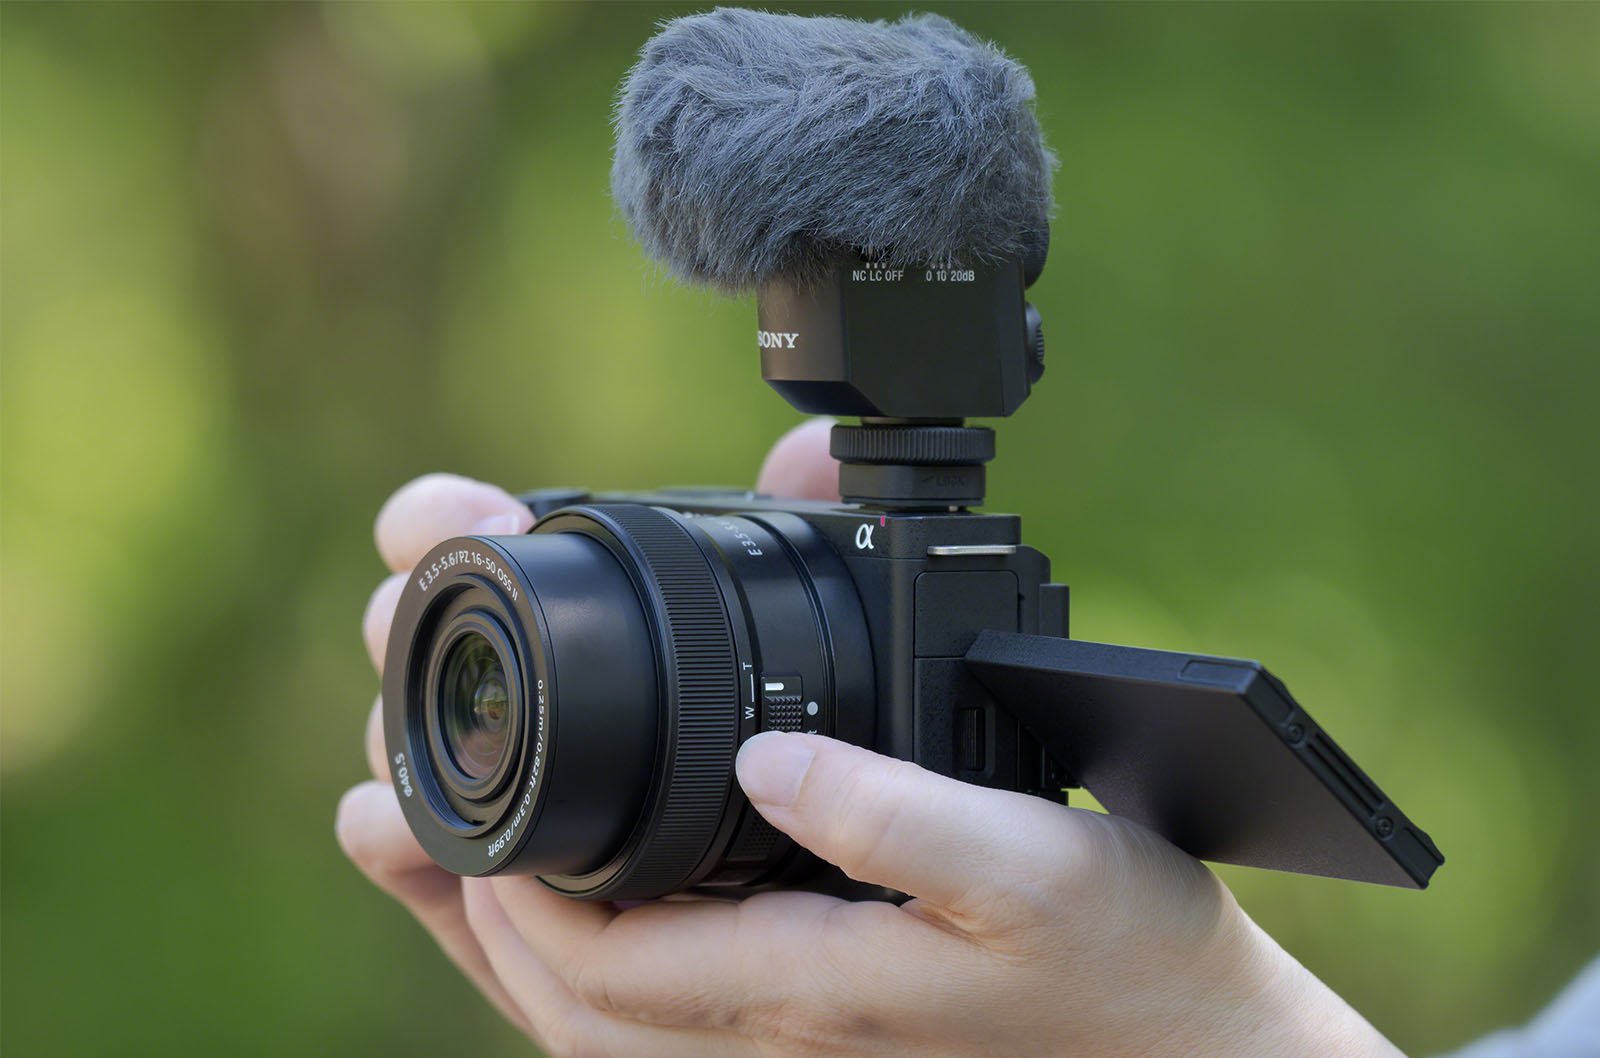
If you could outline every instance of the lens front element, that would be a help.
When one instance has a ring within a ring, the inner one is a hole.
[[[444,746],[452,762],[475,783],[486,780],[498,769],[507,751],[510,726],[510,704],[505,670],[493,645],[480,633],[470,630],[454,643],[445,662],[440,695],[440,716]]]

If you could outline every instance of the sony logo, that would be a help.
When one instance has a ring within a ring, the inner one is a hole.
[[[758,345],[764,349],[796,349],[796,341],[799,337],[799,333],[773,332],[758,330]]]

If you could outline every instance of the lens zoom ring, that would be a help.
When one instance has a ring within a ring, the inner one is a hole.
[[[665,514],[641,505],[607,506],[606,513],[632,539],[646,558],[645,571],[655,582],[664,613],[664,636],[668,650],[669,694],[676,698],[676,730],[670,734],[672,749],[659,818],[644,836],[632,869],[619,876],[609,899],[647,899],[681,887],[710,848],[726,800],[735,749],[739,687],[733,635],[716,580],[705,556],[680,524]]]
[[[991,461],[995,454],[994,432],[984,427],[868,426],[836,425],[830,433],[830,455],[846,463],[914,465],[975,465]]]

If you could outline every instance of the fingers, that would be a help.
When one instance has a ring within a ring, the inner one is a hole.
[[[995,904],[1027,899],[1072,863],[1085,840],[1071,814],[1040,799],[970,785],[852,745],[819,736],[771,732],[757,735],[743,745],[737,759],[737,776],[751,802],[771,823],[857,880],[900,890],[959,915],[974,914]]]
[[[337,837],[351,859],[375,883],[406,906],[464,972],[509,1020],[528,1032],[529,1023],[498,980],[467,920],[460,879],[435,865],[422,850],[406,824],[391,786],[383,735],[380,698],[369,714],[365,740],[368,762],[376,781],[355,787],[340,802],[336,826]],[[526,532],[533,523],[532,514],[503,490],[453,475],[436,474],[417,479],[395,492],[378,515],[374,535],[379,553],[396,574],[383,581],[371,597],[363,617],[363,638],[375,669],[381,674],[390,627],[408,572],[429,548],[448,537],[465,534],[504,535]]]
[[[541,963],[521,940],[497,902],[487,879],[462,879],[462,888],[466,918],[497,978],[515,998],[519,1014],[536,1042],[553,1055],[560,1056],[562,1045],[588,1029],[595,1014],[585,1009],[550,970]]]
[[[390,568],[398,573],[411,570],[424,553],[438,543],[455,535],[511,535],[525,532],[534,524],[532,514],[503,489],[456,475],[430,474],[408,483],[391,496],[377,515],[374,533],[378,551]]]
[[[374,533],[377,549],[394,574],[382,582],[371,596],[363,618],[363,637],[374,668],[382,674],[390,627],[408,573],[428,550],[445,539],[460,535],[509,535],[528,532],[534,520],[529,510],[503,489],[457,475],[435,473],[411,481],[390,497],[377,516]],[[828,436],[833,424],[831,419],[812,419],[792,429],[778,441],[766,459],[759,476],[757,490],[786,498],[837,500],[837,464],[828,453]]]
[[[363,636],[370,659],[376,671],[381,675],[383,671],[388,637],[399,598],[408,579],[408,573],[395,573],[383,580],[372,594],[363,617],[362,628]]]
[[[778,1053],[823,1053],[829,1040],[857,1040],[862,1022],[924,1007],[931,989],[941,989],[973,972],[972,946],[955,944],[948,932],[887,903],[852,903],[812,893],[769,892],[741,901],[655,902],[618,913],[567,915],[571,902],[541,889],[531,879],[495,878],[494,893],[523,943],[585,1005],[623,1018],[658,1025],[728,1032],[794,1047]],[[919,971],[910,977],[883,962],[889,952]]]
[[[839,500],[838,481],[838,462],[829,455],[829,436],[834,423],[830,418],[811,419],[788,431],[774,446],[766,458],[758,476],[757,491],[781,498],[835,501]]]
[[[660,1058],[753,1058],[757,1053],[754,1043],[727,1033],[657,1026],[630,1020],[586,1003],[541,956],[528,939],[543,936],[547,930],[565,931],[568,916],[579,922],[591,922],[611,913],[602,906],[583,904],[543,890],[550,899],[535,920],[518,923],[511,917],[500,895],[505,892],[529,892],[542,886],[531,878],[464,879],[465,900],[469,922],[500,979],[517,999],[537,1041],[555,1058],[568,1055],[645,1056]],[[670,988],[670,972],[657,983]],[[526,914],[529,906],[524,902],[521,913]]]
[[[365,732],[365,749],[370,770],[375,780],[381,783],[389,783],[391,779],[384,731],[382,710],[383,710],[381,695],[376,699],[372,708],[369,712]]]
[[[337,812],[336,835],[344,851],[372,882],[406,906],[447,954],[507,1018],[527,1032],[529,1024],[495,974],[467,920],[462,893],[461,879],[434,865],[411,834],[392,789],[385,784],[371,781],[354,787],[343,796]]]
[[[746,905],[720,901],[646,903],[622,912],[575,902],[548,891],[531,879],[507,877],[495,879],[495,894],[508,917],[533,952],[583,1001],[598,1009],[647,1023],[737,1030],[758,1002],[750,989],[755,982],[777,986],[784,967],[805,956],[807,916],[796,914],[777,931],[751,931]],[[789,951],[774,950],[780,933],[794,942]],[[799,898],[830,906],[838,901],[815,896]]]

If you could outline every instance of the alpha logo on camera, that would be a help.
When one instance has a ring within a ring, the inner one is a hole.
[[[796,341],[799,337],[799,333],[779,332],[771,332],[763,330],[758,330],[758,345],[764,349],[796,349]]]

